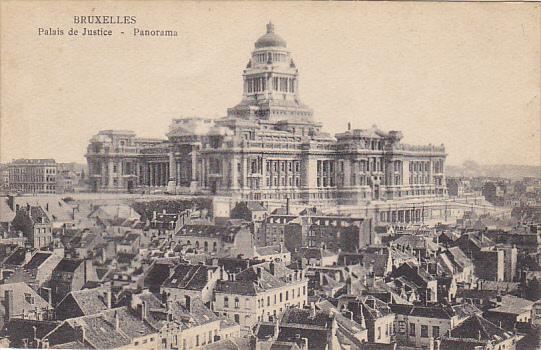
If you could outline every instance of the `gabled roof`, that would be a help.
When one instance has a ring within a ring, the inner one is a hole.
[[[36,252],[32,257],[29,262],[24,265],[24,268],[28,270],[31,269],[35,269],[40,267],[47,259],[53,255],[52,253],[48,252]]]
[[[267,210],[261,203],[253,201],[249,201],[248,203],[247,201],[247,208],[251,211],[267,211]]]
[[[16,249],[9,254],[3,262],[4,265],[8,265],[21,266],[25,261],[27,251],[25,248],[21,247],[17,247]]]
[[[33,338],[34,331],[37,339],[41,339],[43,337],[58,326],[59,322],[55,321],[34,320],[18,318],[14,318],[6,323],[6,332],[9,336],[10,342],[11,342],[10,347],[23,347],[23,339],[29,339],[31,334]]]
[[[459,338],[468,338],[472,339],[494,341],[498,343],[505,339],[509,338],[513,335],[489,321],[478,315],[473,315],[458,326],[451,330],[451,336]]]
[[[505,313],[517,315],[525,312],[532,309],[534,302],[526,299],[521,298],[511,295],[505,295],[501,297],[501,305],[497,307],[490,309],[491,312]]]
[[[67,294],[57,307],[59,307],[70,298],[76,303],[82,315],[90,315],[98,313],[102,311],[107,310],[108,306],[106,292],[107,294],[107,287],[99,287],[101,288],[85,289],[70,292],[68,295]]]
[[[18,282],[16,283],[11,283],[0,285],[0,289],[1,297],[3,300],[6,291],[12,291],[13,301],[13,317],[20,317],[24,312],[28,312],[43,309],[49,308],[50,306],[48,302],[43,299],[40,295],[25,282]],[[27,295],[33,298],[33,303],[29,302],[26,297]],[[2,311],[4,311],[2,307]]]
[[[30,217],[34,223],[50,223],[50,222],[49,218],[45,212],[41,207],[42,206],[30,206],[30,214],[29,212]]]
[[[203,290],[209,281],[208,270],[215,272],[218,268],[213,266],[185,264],[180,264],[176,266],[174,271],[171,276],[166,279],[163,284],[163,287],[196,290]]]
[[[126,307],[123,307],[104,311],[94,315],[84,316],[65,320],[64,322],[70,325],[74,330],[82,326],[85,330],[85,340],[93,347],[97,349],[107,349],[120,347],[129,345],[133,339],[156,333],[156,331],[148,324],[135,315]],[[116,320],[118,320],[119,329],[116,329]]]
[[[70,272],[75,272],[76,269],[82,264],[84,260],[82,259],[73,259],[63,258],[53,271]]]

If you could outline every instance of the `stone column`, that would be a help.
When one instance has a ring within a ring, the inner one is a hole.
[[[161,186],[165,186],[167,183],[168,174],[168,170],[167,167],[168,163],[162,163],[162,171]]]
[[[108,187],[111,188],[113,187],[113,169],[114,165],[113,160],[109,160],[108,165]]]
[[[192,147],[191,158],[191,165],[192,169],[191,180],[193,181],[197,181],[197,155],[196,151],[195,146]]]
[[[176,172],[175,161],[173,152],[169,152],[169,180],[172,180],[176,182],[178,175]]]
[[[230,188],[233,190],[238,189],[238,158],[234,156],[232,156],[231,159],[231,184]]]
[[[248,184],[247,185],[248,167],[248,160],[245,156],[242,161],[242,180],[243,188],[246,189]]]

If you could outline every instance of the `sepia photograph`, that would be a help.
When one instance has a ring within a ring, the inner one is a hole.
[[[541,350],[541,2],[462,2],[410,1],[362,2],[62,1],[0,0],[0,348],[61,349],[227,350]]]

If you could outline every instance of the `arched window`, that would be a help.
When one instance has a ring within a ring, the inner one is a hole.
[[[227,296],[225,297],[224,298],[224,307],[227,307],[225,308],[229,307],[229,300]]]
[[[204,251],[207,252],[208,250],[208,243],[206,240],[204,243]]]
[[[198,250],[199,246],[199,241],[196,241],[195,244],[195,246]]]
[[[237,296],[235,299],[235,308],[239,308],[240,307],[239,303],[239,299]]]

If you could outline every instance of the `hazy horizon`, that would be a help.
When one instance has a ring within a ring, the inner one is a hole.
[[[265,33],[265,25],[270,19],[276,25],[276,33],[285,39],[300,73],[299,90],[302,101],[314,109],[314,119],[323,123],[323,130],[332,134],[345,131],[349,121],[353,128],[369,128],[374,124],[384,130],[401,130],[404,135],[403,142],[413,144],[446,144],[447,165],[458,166],[469,159],[484,165],[501,164],[539,166],[541,162],[541,69],[539,65],[541,40],[540,5],[529,3],[365,3],[354,4],[300,3],[128,3],[45,3],[29,2],[3,2],[1,23],[2,51],[0,162],[5,163],[17,158],[53,158],[60,162],[86,163],[84,156],[89,139],[102,129],[128,129],[143,137],[164,138],[171,119],[186,116],[221,118],[242,96],[242,73],[257,38]],[[109,37],[103,38],[38,37],[37,27],[73,27],[73,14],[137,15],[137,25],[124,27],[179,30],[176,38]]]

